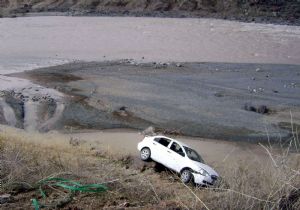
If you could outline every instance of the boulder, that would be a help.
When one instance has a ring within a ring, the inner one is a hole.
[[[11,202],[12,198],[10,194],[2,194],[4,195],[0,195],[0,204],[4,204],[10,202]]]

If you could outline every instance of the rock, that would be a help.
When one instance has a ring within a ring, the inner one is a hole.
[[[244,108],[247,112],[248,111],[256,112],[256,108],[254,106],[247,104],[244,106]]]
[[[142,172],[146,171],[148,169],[154,169],[156,165],[157,164],[153,161],[146,162],[141,160],[139,157],[134,157],[132,161],[130,167],[135,170]]]
[[[124,203],[119,206],[121,207],[130,207],[130,203],[128,202],[124,202]]]
[[[2,194],[4,195],[0,195],[0,204],[4,204],[10,202],[11,202],[12,198],[10,194]]]
[[[125,106],[120,107],[117,111],[112,112],[115,113],[113,114],[123,117],[128,117],[129,116],[129,112],[127,111],[127,107]]]
[[[151,126],[147,128],[143,131],[142,132],[143,135],[148,136],[152,136],[156,134],[155,132],[155,128],[152,126]]]
[[[126,106],[122,106],[118,109],[121,111],[126,111],[127,109],[127,107]]]
[[[267,106],[263,105],[259,105],[261,106],[258,106],[257,111],[257,113],[263,114],[267,114],[269,112],[269,108],[268,110]]]
[[[270,111],[268,107],[264,105],[254,106],[248,103],[247,102],[244,106],[244,109],[247,111],[255,112],[261,114],[266,114],[270,112],[268,111]]]
[[[222,92],[216,92],[214,95],[214,96],[219,97],[224,97],[224,93]]]
[[[41,99],[37,96],[33,96],[32,99],[33,102],[39,101]]]

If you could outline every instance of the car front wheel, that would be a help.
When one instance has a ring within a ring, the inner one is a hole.
[[[181,174],[181,181],[186,184],[191,182],[193,178],[193,176],[190,170],[188,169],[186,169],[182,171]]]
[[[143,148],[140,153],[140,156],[143,161],[147,161],[150,160],[151,152],[149,148]]]

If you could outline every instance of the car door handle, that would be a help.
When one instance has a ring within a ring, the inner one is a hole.
[[[171,153],[171,151],[166,151],[169,153]]]
[[[153,143],[153,145],[156,145],[156,143]]]

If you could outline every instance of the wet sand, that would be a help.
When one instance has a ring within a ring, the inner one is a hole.
[[[220,139],[246,141],[286,141],[291,135],[291,112],[293,116],[294,126],[300,126],[300,65],[250,64],[206,63],[156,63],[140,64],[130,60],[116,62],[107,62],[75,63],[41,69],[13,75],[30,79],[44,86],[48,86],[59,90],[67,95],[71,96],[71,102],[66,108],[60,121],[61,125],[67,125],[78,129],[87,128],[92,129],[125,128],[144,129],[151,125],[167,132],[176,132],[183,135]]]

